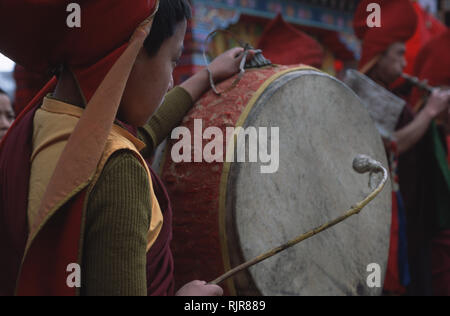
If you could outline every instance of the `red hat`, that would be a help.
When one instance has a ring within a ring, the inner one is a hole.
[[[415,33],[417,25],[417,16],[410,0],[362,0],[359,5],[355,13],[354,20],[354,30],[356,35],[362,42],[362,54],[359,67],[361,72],[365,73],[372,68],[379,56],[383,53],[393,44],[397,42],[402,42],[406,43]],[[381,8],[381,27],[369,27],[367,22],[368,16],[373,13],[367,11],[368,7],[371,3],[379,4]]]
[[[83,78],[78,79],[88,101],[120,53],[115,51],[127,43],[132,33],[143,20],[150,16],[155,8],[156,0],[136,0],[132,1],[126,0],[113,1],[109,0],[81,0],[77,1],[81,9],[81,28],[69,28],[66,21],[71,13],[67,11],[69,4],[75,2],[70,0],[0,0],[0,52],[7,56],[28,70],[33,72],[46,73],[53,68],[63,65],[70,67],[75,73],[79,72],[90,84],[85,84]],[[97,81],[85,71],[111,54],[110,60],[104,61],[100,68],[95,69]]]
[[[285,65],[304,64],[320,68],[323,62],[324,56],[323,50],[320,44],[314,39],[284,21],[280,13],[266,28],[259,43],[258,48],[262,49],[265,57],[271,60],[272,63]]]
[[[448,53],[450,50],[450,31],[448,28],[447,31],[439,36],[436,37],[427,43],[421,50],[417,56],[414,68],[413,75],[422,80],[427,80],[429,85],[438,87],[439,86],[450,86],[450,54]],[[414,89],[411,99],[411,103],[414,107],[422,96],[421,90]]]

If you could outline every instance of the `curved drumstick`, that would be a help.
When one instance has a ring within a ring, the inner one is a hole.
[[[356,214],[359,214],[361,210],[375,198],[383,189],[388,178],[388,172],[382,165],[382,164],[365,155],[358,155],[353,162],[353,169],[359,173],[365,173],[370,172],[370,175],[377,173],[383,173],[383,178],[378,185],[377,188],[362,201],[358,203],[349,210],[343,215],[336,219],[328,223],[314,229],[272,250],[234,268],[208,284],[219,284],[238,273],[271,257],[305,240],[339,223]]]

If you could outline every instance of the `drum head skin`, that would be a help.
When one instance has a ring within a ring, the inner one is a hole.
[[[382,141],[368,113],[357,96],[345,85],[332,77],[314,70],[301,70],[285,74],[269,85],[253,105],[247,117],[243,118],[243,127],[270,127],[279,127],[279,167],[276,173],[261,174],[261,163],[230,163],[222,178],[226,188],[220,192],[223,203],[221,210],[224,250],[223,256],[231,267],[253,258],[341,215],[370,193],[368,174],[358,174],[352,168],[353,159],[359,154],[365,154],[388,166]],[[391,213],[391,189],[388,183],[379,196],[357,215],[334,227],[299,244],[235,277],[232,285],[237,295],[379,295],[382,291],[389,248]],[[368,269],[372,263],[378,265],[380,274],[374,275],[378,271]],[[373,287],[378,277],[381,287]]]

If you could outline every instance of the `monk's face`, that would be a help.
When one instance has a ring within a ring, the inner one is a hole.
[[[406,47],[404,43],[395,43],[389,47],[387,51],[385,52],[376,65],[373,70],[377,79],[388,85],[392,83],[398,79],[401,75],[407,63],[405,57]]]
[[[7,95],[0,93],[0,140],[4,137],[7,131],[12,124],[14,120],[14,114],[9,97]]]
[[[145,125],[158,107],[162,102],[166,93],[173,88],[174,83],[172,74],[183,51],[183,43],[187,26],[186,19],[177,25],[173,36],[164,41],[160,49],[155,56],[150,57],[143,47],[140,52],[131,73],[127,84],[119,111],[119,118],[128,124],[139,127]]]

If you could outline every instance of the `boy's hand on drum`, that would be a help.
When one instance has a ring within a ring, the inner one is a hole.
[[[208,67],[212,74],[214,83],[218,83],[236,74],[240,71],[239,67],[243,56],[244,48],[237,47],[227,51],[216,58],[214,60]],[[209,74],[206,68],[198,72],[180,85],[183,88],[190,94],[194,103],[200,98],[203,93],[211,88]],[[251,60],[255,54],[254,50],[250,50],[247,57],[247,60]]]
[[[214,59],[213,61],[208,67],[212,74],[215,83],[225,80],[234,75],[240,72],[240,66],[243,56],[244,48],[240,47],[236,47],[225,52]],[[247,57],[247,61],[249,61],[255,56],[255,51],[250,50]]]
[[[207,284],[208,283],[204,281],[200,281],[196,280],[198,281],[193,281],[188,283],[181,288],[176,294],[176,296],[222,296],[223,294],[223,290],[220,286]]]

